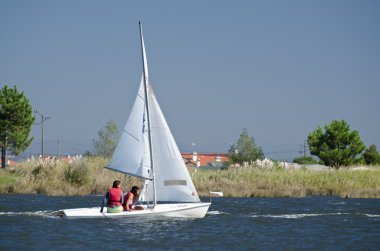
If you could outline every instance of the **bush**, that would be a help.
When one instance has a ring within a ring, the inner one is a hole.
[[[380,156],[377,150],[376,145],[371,145],[368,149],[367,148],[363,154],[363,156],[364,160],[367,165],[375,165],[380,164]]]
[[[70,183],[76,185],[81,186],[86,185],[89,181],[89,174],[88,169],[81,166],[78,166],[76,167],[72,165],[70,165],[66,168],[65,173],[65,180]]]
[[[304,164],[318,164],[318,161],[317,161],[310,156],[307,156],[303,157],[295,158],[293,161],[293,163]]]

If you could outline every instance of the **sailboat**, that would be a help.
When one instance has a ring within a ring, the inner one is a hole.
[[[61,210],[61,215],[66,218],[91,218],[102,217],[113,218],[154,215],[180,217],[204,218],[211,204],[207,202],[201,202],[179,150],[159,105],[149,80],[147,60],[141,23],[139,22],[141,47],[143,66],[143,74],[137,96],[119,141],[111,159],[106,168],[129,175],[138,177],[144,180],[144,185],[140,195],[139,201],[145,210],[127,211],[119,213],[107,213],[105,208],[102,213],[99,207]]]

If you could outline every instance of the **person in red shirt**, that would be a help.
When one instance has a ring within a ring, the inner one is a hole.
[[[113,185],[106,194],[104,198],[103,203],[101,208],[101,212],[103,212],[103,208],[106,203],[107,206],[107,213],[118,213],[123,211],[123,207],[122,205],[124,201],[123,200],[123,193],[121,187],[121,183],[118,179],[113,182]]]
[[[139,187],[135,186],[133,186],[130,192],[129,192],[124,196],[124,200],[123,207],[125,211],[130,211],[135,210],[134,205],[136,202],[136,198],[138,197],[138,193]]]

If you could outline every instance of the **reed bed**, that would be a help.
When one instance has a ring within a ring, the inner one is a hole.
[[[50,195],[76,195],[103,194],[112,184],[113,180],[120,180],[124,191],[129,191],[132,185],[140,185],[142,180],[103,168],[108,161],[103,158],[84,158],[71,162],[47,160],[42,161],[38,160],[28,162],[24,162],[12,169],[0,170],[0,193],[40,193]]]
[[[227,197],[300,197],[312,195],[331,195],[344,197],[367,198],[380,198],[380,167],[367,170],[351,170],[347,169],[324,171],[309,171],[305,169],[296,170],[279,168],[265,169],[253,166],[249,167],[231,168],[227,170],[202,170],[190,168],[190,174],[200,196],[208,196],[210,191],[222,191]],[[121,180],[124,191],[128,191],[134,185],[142,186],[142,180],[103,168],[108,161],[103,158],[84,158],[70,163],[59,161],[37,161],[25,162],[11,169],[0,170],[0,193],[40,193],[50,195],[76,195],[103,194],[111,185],[114,180]]]
[[[368,170],[352,170],[346,169],[340,170],[318,171],[310,171],[305,169],[291,170],[287,170],[279,168],[273,169],[263,169],[251,167],[245,168],[236,168],[228,170],[211,171],[207,170],[191,170],[194,183],[197,188],[200,195],[207,196],[209,191],[222,191],[227,197],[301,197],[315,195],[330,195],[343,197],[364,198],[380,198],[380,168],[375,168]]]

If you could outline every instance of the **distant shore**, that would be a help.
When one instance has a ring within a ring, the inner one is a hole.
[[[222,191],[226,197],[299,197],[315,195],[328,195],[353,198],[380,198],[380,167],[350,168],[343,168],[339,170],[312,171],[305,168],[297,169],[286,169],[279,167],[266,169],[253,166],[249,167],[237,167],[226,170],[202,170],[190,167],[189,171],[195,186],[200,196],[209,196],[209,191]],[[16,167],[0,170],[0,193],[40,193],[50,195],[61,195],[65,196],[76,195],[103,194],[110,186],[113,181],[117,179],[122,181],[124,191],[128,191],[132,185],[142,185],[142,180],[103,168],[108,160],[101,158],[84,158],[73,162],[53,161],[39,161],[23,162]]]

